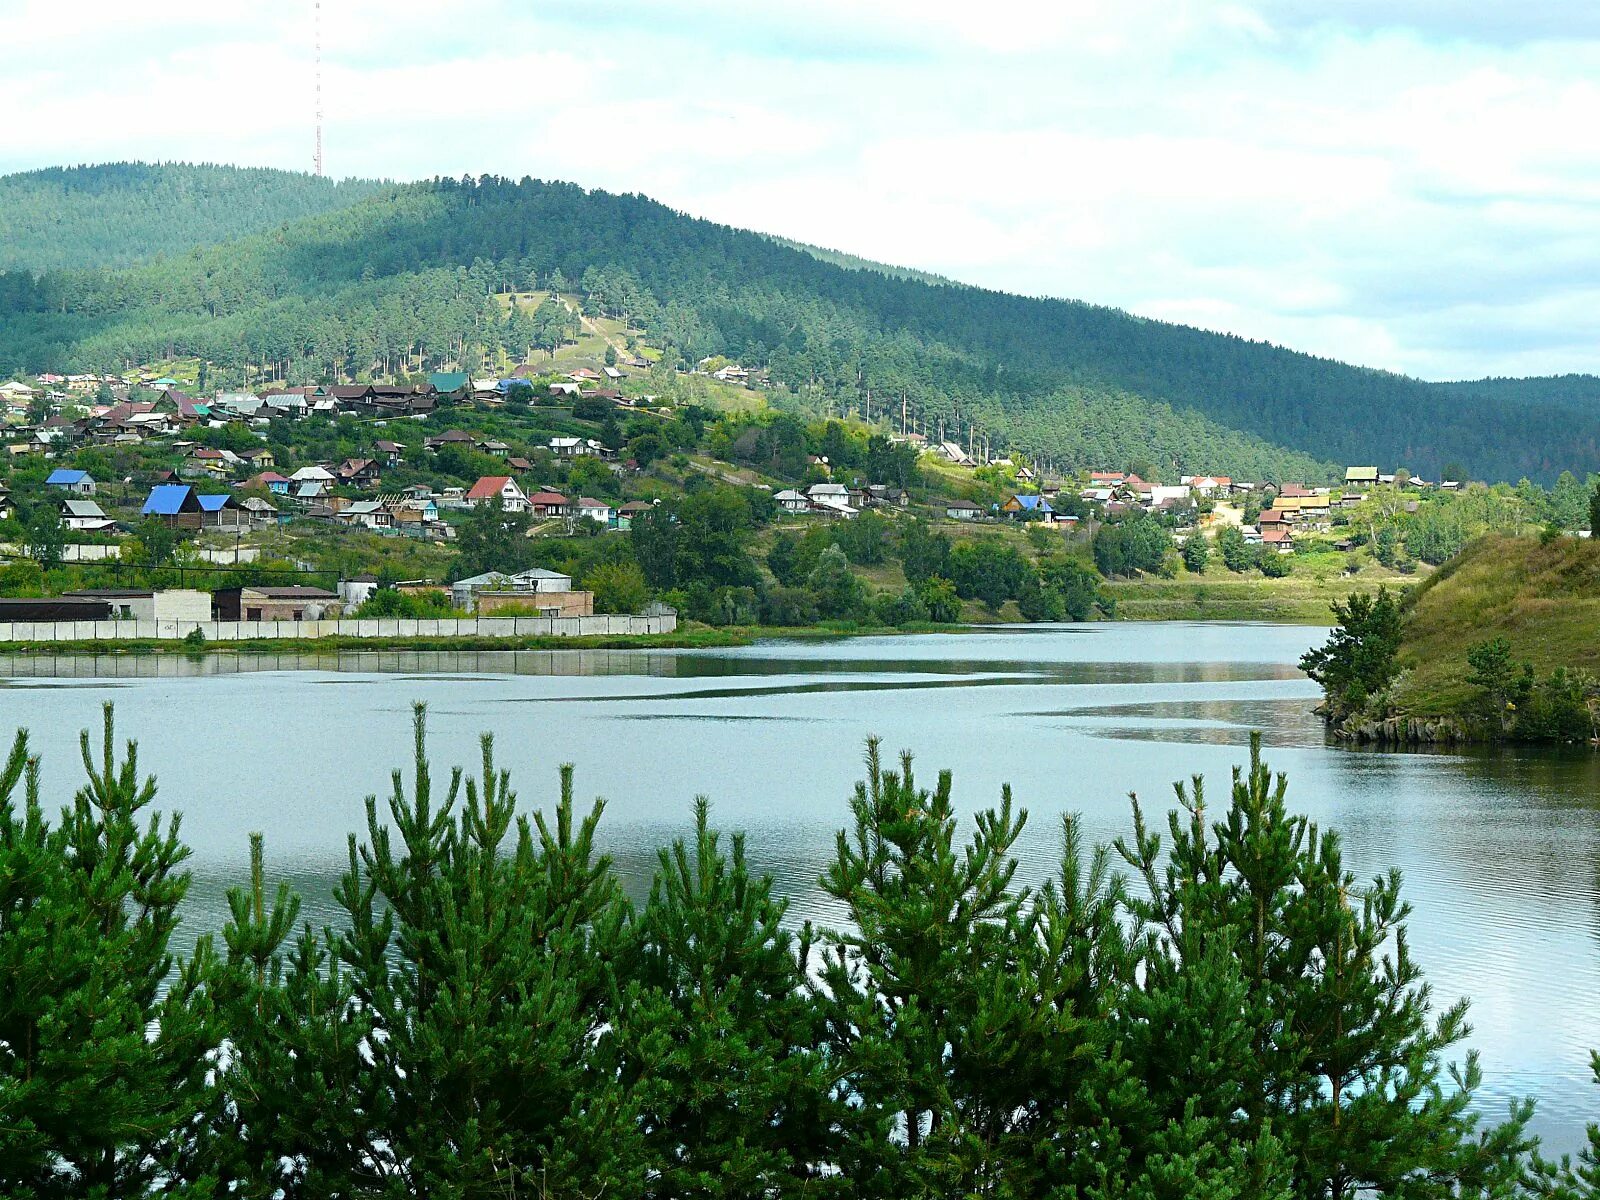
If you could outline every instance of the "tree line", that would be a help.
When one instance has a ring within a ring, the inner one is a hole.
[[[1359,882],[1344,865],[1340,838],[1290,810],[1287,780],[1270,772],[1257,743],[1215,806],[1197,777],[1162,822],[1133,801],[1128,833],[1109,846],[1085,847],[1075,820],[1062,821],[1058,869],[1039,887],[1018,884],[1014,847],[1029,818],[1009,792],[963,821],[947,771],[926,787],[908,754],[889,762],[873,741],[820,885],[839,907],[837,927],[795,926],[770,880],[749,868],[744,838],[715,829],[705,799],[693,804],[693,832],[660,849],[648,897],[630,901],[597,841],[605,804],[579,805],[571,766],[561,768],[557,800],[530,814],[484,736],[478,771],[434,771],[419,706],[410,777],[396,770],[387,798],[370,797],[335,893],[339,923],[314,929],[254,834],[224,923],[180,959],[172,944],[190,882],[178,816],[161,816],[132,742],[119,751],[109,705],[100,736],[81,738],[86,782],[55,816],[45,810],[39,761],[20,732],[0,773],[0,1090],[0,1185],[8,1196],[915,1196],[1227,1198],[1594,1196],[1594,1149],[1574,1166],[1542,1161],[1527,1130],[1530,1102],[1486,1123],[1471,1111],[1482,1073],[1465,1053],[1466,1002],[1436,1008],[1404,935],[1409,912],[1396,871]]]

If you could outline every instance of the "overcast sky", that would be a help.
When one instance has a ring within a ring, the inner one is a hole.
[[[408,179],[467,173],[526,174],[653,196],[692,213],[1014,291],[1080,298],[1435,379],[1600,370],[1600,3],[1560,0],[961,0],[328,0],[323,6],[327,173]],[[0,170],[113,159],[185,159],[310,168],[313,101],[311,0],[158,0],[138,7],[95,0],[4,0],[0,40],[8,48]]]

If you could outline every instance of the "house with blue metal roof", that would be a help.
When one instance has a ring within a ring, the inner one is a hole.
[[[97,484],[88,473],[82,470],[59,468],[51,472],[45,482],[47,486],[59,488],[77,496],[94,496]]]
[[[203,510],[198,495],[189,484],[161,484],[152,488],[141,510],[141,516],[156,518],[172,525],[188,528],[199,528],[202,522]]]
[[[1000,511],[1015,520],[1037,520],[1051,521],[1055,512],[1044,497],[1035,495],[1014,495],[1000,506]]]

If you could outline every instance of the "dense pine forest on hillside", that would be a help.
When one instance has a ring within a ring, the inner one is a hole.
[[[897,414],[902,399],[932,427],[955,431],[973,423],[1004,445],[1065,468],[1120,463],[1135,455],[1178,470],[1221,471],[1249,477],[1326,478],[1338,462],[1375,462],[1435,477],[1455,468],[1479,478],[1552,480],[1564,468],[1587,470],[1600,456],[1600,409],[1580,381],[1440,386],[1075,302],[1036,299],[843,267],[767,237],[693,219],[643,197],[586,191],[573,184],[488,179],[436,181],[380,191],[354,204],[174,258],[126,268],[60,269],[64,251],[42,247],[26,271],[0,276],[0,372],[75,367],[113,369],[174,354],[199,354],[229,378],[311,379],[457,364],[469,369],[500,351],[528,353],[534,341],[494,294],[554,285],[575,287],[685,361],[726,354],[826,409]]]
[[[31,270],[120,267],[160,255],[182,254],[203,245],[225,241],[358,202],[387,185],[363,180],[336,181],[289,171],[204,164],[117,163],[91,166],[50,168],[0,178],[0,268],[26,268]]]

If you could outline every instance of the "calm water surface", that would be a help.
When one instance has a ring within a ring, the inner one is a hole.
[[[477,763],[476,735],[487,729],[527,806],[549,801],[560,762],[576,763],[579,795],[608,798],[602,836],[633,890],[645,889],[656,845],[688,828],[692,797],[705,793],[720,826],[748,831],[751,857],[778,880],[796,918],[838,919],[817,883],[861,768],[862,739],[877,733],[887,750],[914,749],[927,783],[949,766],[964,810],[994,802],[1005,780],[1032,815],[1021,849],[1024,876],[1039,879],[1054,868],[1062,813],[1080,813],[1089,836],[1102,841],[1127,831],[1130,790],[1155,809],[1168,806],[1173,781],[1203,772],[1219,800],[1253,730],[1263,731],[1272,767],[1289,772],[1292,804],[1344,833],[1348,862],[1363,877],[1395,865],[1405,873],[1413,946],[1441,1003],[1466,994],[1488,1084],[1485,1106],[1497,1115],[1510,1095],[1536,1096],[1539,1130],[1554,1149],[1573,1149],[1600,1103],[1586,1063],[1600,1039],[1600,757],[1589,753],[1384,754],[1328,746],[1310,709],[1317,691],[1293,664],[1325,631],[1298,627],[1177,623],[1008,628],[969,634],[762,645],[729,651],[391,652],[307,656],[0,658],[0,729],[26,724],[44,755],[47,796],[64,799],[78,783],[77,731],[98,722],[101,701],[115,700],[120,733],[139,739],[142,766],[160,776],[162,809],[181,809],[196,879],[189,930],[221,927],[224,889],[243,876],[248,830],[266,832],[270,870],[295,880],[312,920],[333,919],[330,888],[343,863],[347,834],[363,828],[363,797],[387,791],[390,768],[408,762],[409,704],[428,702],[434,766]]]

